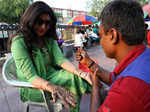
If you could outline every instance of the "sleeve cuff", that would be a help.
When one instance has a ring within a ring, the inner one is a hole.
[[[68,62],[68,60],[67,59],[63,59],[61,62],[57,63],[60,67],[64,62]]]
[[[36,75],[32,77],[27,81],[32,84],[32,81],[36,78],[38,78],[38,76]]]

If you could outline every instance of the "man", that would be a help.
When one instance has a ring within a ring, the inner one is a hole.
[[[133,1],[126,1],[116,0],[109,3],[103,10],[100,17],[101,25],[99,31],[101,39],[100,43],[107,57],[117,59],[115,60],[119,63],[116,67],[112,73],[110,73],[103,69],[92,61],[89,57],[85,51],[79,50],[76,56],[77,60],[80,60],[80,63],[87,65],[91,71],[92,89],[91,103],[90,108],[91,106],[91,112],[146,112],[150,112],[150,68],[149,70],[150,62],[150,49],[145,46],[143,42],[145,35],[145,31],[143,13],[141,6],[137,2]],[[111,86],[107,96],[104,102],[102,104],[100,90],[101,92],[102,84],[99,82],[102,81]]]

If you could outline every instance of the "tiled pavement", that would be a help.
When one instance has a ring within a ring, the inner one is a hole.
[[[20,101],[19,96],[18,89],[16,88],[14,88],[6,84],[2,78],[1,71],[1,67],[0,69],[0,112],[24,112],[24,106],[22,102]],[[106,57],[103,51],[99,45],[96,45],[96,46],[89,48],[87,51],[89,55],[90,56],[96,59],[99,64],[100,65],[104,67],[102,68],[108,69],[106,70],[112,71],[114,67],[115,63],[115,61],[111,59],[106,58]],[[80,112],[89,112],[90,96],[91,95],[83,95],[80,108]],[[31,107],[30,112],[45,112],[45,109],[40,107]],[[72,57],[71,56],[70,61],[77,65],[78,62],[76,62],[74,57]]]

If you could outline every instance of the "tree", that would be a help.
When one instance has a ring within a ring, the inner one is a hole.
[[[98,17],[100,13],[102,10],[106,5],[107,4],[111,1],[113,0],[88,0],[87,3],[87,7],[90,11],[90,13],[89,14],[93,16]],[[149,0],[137,0],[135,1],[139,2],[143,7],[144,5],[149,3]]]
[[[89,14],[93,16],[98,17],[100,13],[105,6],[107,4],[111,1],[113,0],[88,0],[87,3],[87,7],[90,11],[90,13]]]
[[[135,0],[138,2],[143,6],[149,3],[150,3],[149,0]]]
[[[0,0],[0,13],[1,17],[0,18],[0,22],[14,23],[18,23],[22,14],[23,14],[25,10],[28,6],[29,4],[33,2],[33,0]]]

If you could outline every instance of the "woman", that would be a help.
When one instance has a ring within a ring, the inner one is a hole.
[[[78,48],[79,48],[83,49],[84,47],[83,43],[85,39],[84,38],[82,33],[80,32],[82,32],[80,28],[76,28],[75,31],[74,44],[74,51],[76,52]]]
[[[52,93],[53,100],[57,100],[56,99],[57,96],[62,102],[65,106],[65,107],[69,109],[69,104],[71,104],[72,105],[70,111],[79,111],[79,106],[81,95],[84,93],[91,91],[91,87],[87,82],[83,80],[79,77],[78,76],[82,77],[90,82],[90,80],[89,75],[86,74],[76,69],[76,67],[71,64],[67,59],[65,59],[60,50],[57,44],[56,39],[57,41],[56,30],[56,24],[57,20],[52,10],[48,5],[43,2],[38,1],[40,2],[35,2],[31,5],[27,9],[21,18],[20,24],[22,28],[18,31],[16,35],[12,37],[9,41],[9,45],[8,47],[11,51],[16,64],[17,70],[17,75],[20,80],[29,82],[36,87],[36,88],[45,90],[51,93]],[[30,100],[33,101],[42,101],[42,95],[40,91],[36,89],[27,89],[23,88],[20,92],[21,96],[21,100],[24,101]],[[55,69],[54,65],[59,65],[64,69],[58,70]],[[72,93],[76,95],[77,96],[75,101],[73,100],[73,96]],[[77,105],[76,102],[74,102],[77,101]],[[67,92],[70,91],[72,92]]]

